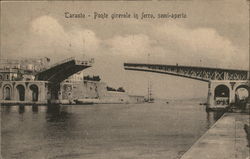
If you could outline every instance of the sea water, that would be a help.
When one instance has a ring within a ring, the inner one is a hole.
[[[4,159],[14,158],[23,159],[118,159],[177,159],[193,145],[197,139],[207,131],[221,115],[221,113],[213,112],[206,113],[204,106],[199,105],[199,101],[172,101],[168,103],[121,104],[73,105],[65,105],[59,106],[53,105],[49,106],[1,106],[1,154]]]

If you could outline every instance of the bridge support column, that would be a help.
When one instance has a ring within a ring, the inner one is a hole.
[[[214,105],[214,101],[213,98],[214,94],[213,96],[213,91],[211,89],[211,82],[209,82],[208,86],[208,90],[207,103],[208,106]]]
[[[236,91],[235,88],[236,90],[235,86],[236,82],[229,82],[231,87],[230,92],[229,104],[235,103],[235,95]]]
[[[26,97],[27,102],[28,101],[32,101],[32,93],[29,87],[30,86],[26,86],[26,95],[25,93]]]

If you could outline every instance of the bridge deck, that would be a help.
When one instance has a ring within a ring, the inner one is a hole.
[[[50,66],[47,68],[36,74],[36,79],[38,80],[51,81],[49,82],[59,83],[66,79],[72,75],[82,70],[92,66],[93,60],[94,59],[88,60],[78,60],[75,58],[71,58],[61,61],[60,62]]]
[[[188,78],[199,80],[207,82],[211,80],[247,80],[249,72],[247,70],[229,69],[216,68],[206,67],[189,66],[173,65],[165,65],[153,64],[133,63],[124,63],[124,69],[127,70],[142,71],[160,73],[183,77]]]

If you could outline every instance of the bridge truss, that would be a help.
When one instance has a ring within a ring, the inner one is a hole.
[[[248,78],[248,72],[247,70],[227,69],[217,68],[203,67],[189,66],[169,65],[152,64],[134,63],[124,63],[124,69],[127,70],[142,71],[159,73],[166,74],[183,77],[208,82],[211,80],[247,80]]]

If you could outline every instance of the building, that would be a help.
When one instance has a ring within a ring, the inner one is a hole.
[[[34,74],[49,65],[50,59],[46,58],[31,58],[15,60],[9,59],[1,59],[0,62],[0,103],[16,104],[25,103],[47,104],[49,97],[50,99],[49,86],[49,82],[45,81],[36,81]]]

